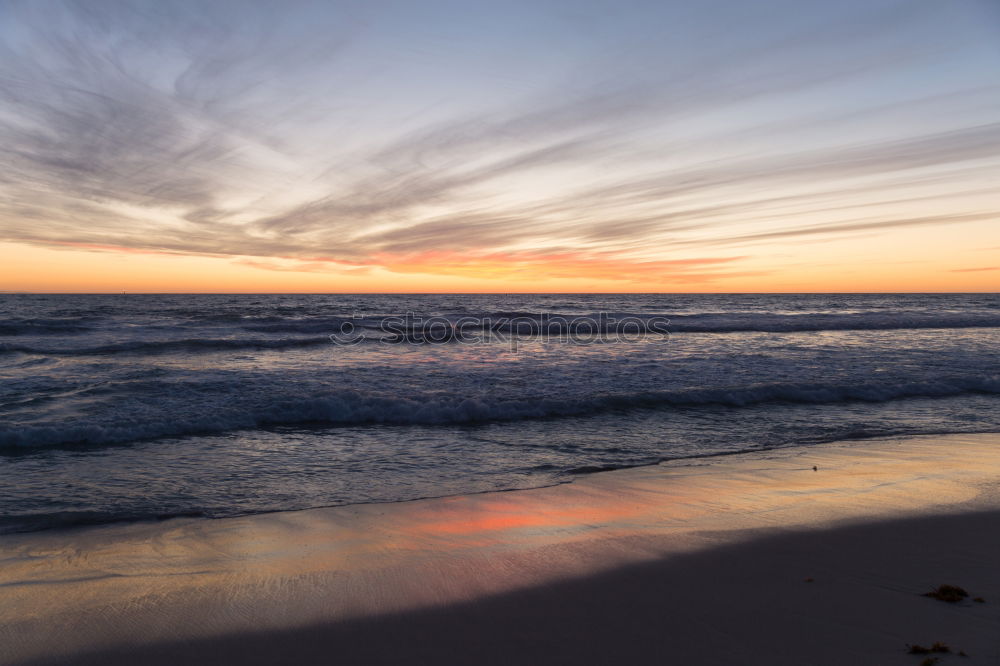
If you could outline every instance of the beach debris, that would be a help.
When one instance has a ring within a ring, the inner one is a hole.
[[[927,657],[920,662],[920,666],[932,666],[940,661],[938,657]]]
[[[814,582],[814,578],[810,577],[808,577],[804,579],[804,582],[809,583],[810,583]]]
[[[974,602],[979,603],[985,603],[985,599],[982,597],[975,597],[973,600]]]
[[[960,587],[952,585],[943,584],[936,589],[926,593],[922,596],[924,596],[951,603],[956,603],[969,596],[967,591]]]
[[[948,645],[939,641],[935,641],[930,647],[926,647],[916,644],[907,646],[909,654],[921,654],[944,653],[950,653],[951,651]]]
[[[969,655],[963,650],[959,650],[958,655],[962,657],[968,657]]]
[[[814,472],[818,471],[818,467],[814,465],[812,468]]]

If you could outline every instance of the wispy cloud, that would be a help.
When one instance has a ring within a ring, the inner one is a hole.
[[[411,80],[407,63],[385,54],[417,51],[419,27],[397,23],[389,9],[357,4],[297,3],[281,10],[267,2],[215,3],[197,9],[185,3],[9,2],[0,9],[0,240],[82,250],[202,254],[272,271],[366,271],[375,267],[394,272],[647,280],[707,281],[749,273],[726,246],[988,221],[1000,212],[986,181],[1000,176],[1000,124],[989,120],[1000,107],[1000,89],[989,76],[923,80],[941,58],[962,58],[964,44],[958,33],[942,39],[938,11],[930,3],[856,2],[804,12],[779,0],[750,9],[739,3],[720,2],[752,30],[709,44],[711,35],[729,34],[719,12],[691,9],[684,40],[663,42],[658,24],[672,20],[668,8],[646,7],[648,21],[614,28],[593,24],[598,44],[566,38],[579,53],[559,73],[540,78],[527,67],[511,65],[510,73],[533,83],[503,95],[475,76],[495,64],[472,49],[447,54],[453,70],[437,69],[434,80]],[[542,41],[517,45],[541,64],[555,51]],[[432,19],[463,27],[463,17],[429,9]],[[511,6],[511,15],[528,21],[535,7]],[[905,82],[895,91],[877,85],[886,80]]]
[[[741,256],[686,259],[680,260],[640,260],[620,256],[613,253],[599,253],[552,251],[498,252],[469,254],[447,251],[426,251],[419,253],[400,255],[383,254],[375,257],[378,264],[392,271],[402,273],[422,273],[479,277],[499,277],[516,280],[534,280],[554,278],[575,278],[585,274],[590,279],[635,282],[666,281],[689,283],[711,282],[720,278],[761,274],[729,269],[727,265],[745,258]]]
[[[722,239],[713,239],[712,244],[781,239],[793,237],[820,235],[837,235],[849,232],[882,230],[902,227],[935,226],[973,222],[991,221],[998,218],[997,213],[984,213],[982,214],[946,215],[880,220],[823,225],[815,225],[735,236]]]

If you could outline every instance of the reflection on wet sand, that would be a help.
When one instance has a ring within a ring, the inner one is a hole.
[[[583,477],[570,484],[539,489],[272,514],[220,520],[189,519],[7,536],[0,547],[0,662],[123,644],[182,639],[294,626],[470,599],[753,537],[765,530],[827,527],[838,522],[998,506],[997,481],[1000,477],[999,436],[966,435],[835,444],[685,461]],[[53,626],[65,627],[57,641],[51,639]]]

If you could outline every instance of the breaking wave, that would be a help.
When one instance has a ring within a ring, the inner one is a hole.
[[[604,412],[677,407],[723,406],[737,408],[767,403],[794,403],[827,404],[862,401],[880,402],[919,397],[948,397],[966,394],[1000,394],[1000,375],[979,378],[958,377],[893,384],[880,383],[826,384],[771,383],[744,387],[610,394],[571,399],[547,398],[496,399],[474,398],[437,393],[407,396],[346,390],[308,398],[276,400],[267,404],[237,404],[206,396],[197,396],[197,400],[168,406],[161,415],[137,414],[131,418],[118,411],[113,418],[19,425],[0,425],[0,448],[115,444],[158,438],[217,433],[250,428],[312,424],[335,425],[383,424],[388,425],[450,425],[582,416]]]

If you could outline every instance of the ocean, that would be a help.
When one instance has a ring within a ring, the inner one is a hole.
[[[0,294],[0,533],[175,516],[217,517],[544,486],[568,482],[582,474],[685,458],[885,436],[1000,431],[1000,294],[634,295],[48,295]]]

